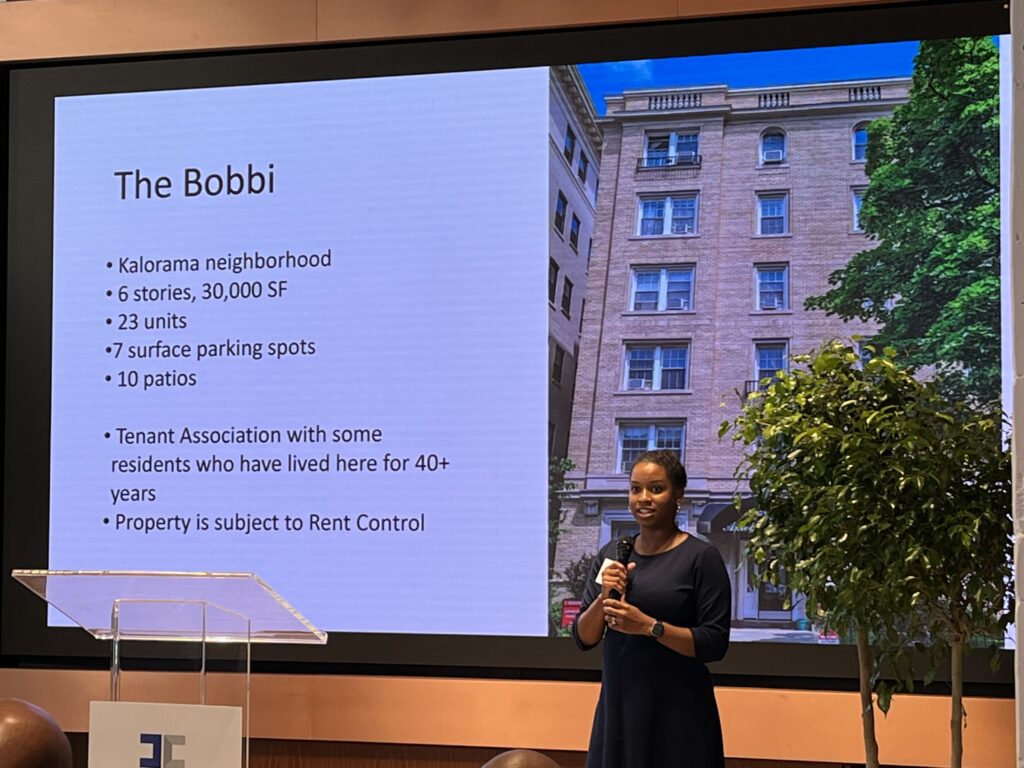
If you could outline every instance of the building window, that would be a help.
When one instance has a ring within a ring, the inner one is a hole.
[[[611,541],[617,541],[626,536],[632,538],[640,533],[640,527],[636,520],[627,509],[619,510],[602,510],[601,530],[599,538],[599,547]]]
[[[571,218],[571,222],[569,240],[570,245],[574,250],[578,251],[578,247],[581,223],[577,216],[574,213]]]
[[[577,172],[580,180],[584,185],[587,179],[589,162],[587,157],[581,150]]]
[[[549,262],[549,302],[554,305],[557,291],[557,284],[559,272],[559,265],[552,258]]]
[[[778,129],[770,129],[761,135],[760,159],[762,164],[776,164],[784,162],[786,158],[786,137],[784,132]]]
[[[698,205],[696,193],[654,198],[644,198],[640,199],[639,226],[639,235],[644,236],[677,235],[691,235],[697,232],[697,213]]]
[[[564,366],[565,350],[560,346],[556,344],[554,352],[554,359],[552,369],[552,381],[557,384],[561,384]]]
[[[636,268],[633,272],[632,298],[630,306],[633,311],[658,311],[677,310],[688,311],[693,308],[693,293],[694,271],[693,267],[678,266],[658,269]]]
[[[557,231],[561,233],[564,232],[564,226],[567,209],[567,199],[563,193],[559,190],[555,210],[554,225]]]
[[[573,284],[567,277],[564,278],[562,298],[561,303],[561,307],[563,314],[567,317],[571,317],[571,308],[572,300]]]
[[[853,344],[854,349],[858,357],[858,368],[862,368],[873,358],[873,339],[870,337],[855,338]]]
[[[856,232],[862,232],[863,228],[860,220],[860,216],[863,199],[864,189],[860,188],[856,188],[852,190],[852,229]]]
[[[586,258],[587,260],[586,267],[587,271],[589,271],[592,255],[593,239],[589,237],[588,242],[587,254]]]
[[[618,465],[621,473],[629,473],[635,460],[643,453],[649,450],[668,449],[678,453],[680,460],[684,461],[685,431],[685,422],[670,422],[668,423],[624,423],[619,425]]]
[[[868,123],[860,123],[854,127],[852,138],[852,156],[854,161],[863,162],[867,160],[868,130]]]
[[[684,390],[688,388],[688,370],[689,346],[686,342],[660,345],[627,345],[624,376],[624,389],[660,391],[667,390]]]
[[[761,193],[757,194],[758,234],[763,235],[776,235],[788,233],[788,193]]]
[[[762,380],[775,378],[779,372],[788,370],[787,342],[759,342],[755,344],[754,377],[759,384]]]
[[[781,264],[777,265],[756,265],[756,281],[757,299],[756,306],[757,310],[777,310],[788,309],[789,304],[788,287],[788,265]]]
[[[576,136],[571,128],[567,128],[565,138],[563,151],[566,159],[571,168],[575,151],[576,141]]]
[[[586,300],[584,298],[581,303],[581,310],[580,314],[579,327],[578,331],[581,336],[583,329],[583,324],[585,313]]]
[[[699,132],[695,130],[688,131],[647,135],[645,142],[645,151],[640,166],[646,168],[682,165],[700,165],[699,142]]]

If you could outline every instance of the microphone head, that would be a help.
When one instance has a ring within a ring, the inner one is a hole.
[[[617,543],[617,561],[623,564],[627,564],[633,551],[634,541],[632,537],[628,536],[622,536]]]

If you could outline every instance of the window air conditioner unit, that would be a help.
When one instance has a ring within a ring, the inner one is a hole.
[[[696,164],[697,155],[696,152],[690,151],[677,153],[675,161],[677,165],[692,165]]]
[[[774,149],[772,150],[764,150],[762,153],[762,162],[767,163],[781,163],[784,159],[784,151],[780,149]]]
[[[674,299],[667,302],[668,306],[667,308],[671,310],[682,310],[686,311],[690,310],[690,305],[688,300],[682,299]]]
[[[761,307],[762,310],[774,310],[779,309],[780,303],[776,297],[772,297],[770,298],[766,298],[762,300]]]
[[[650,389],[650,381],[642,378],[635,378],[631,379],[627,379],[627,390],[639,390]]]

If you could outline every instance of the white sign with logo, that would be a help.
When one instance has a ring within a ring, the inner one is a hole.
[[[90,703],[90,717],[88,763],[91,768],[240,768],[242,759],[242,709],[238,707],[172,704],[94,701]]]

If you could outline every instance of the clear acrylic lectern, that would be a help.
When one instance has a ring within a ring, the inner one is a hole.
[[[317,629],[258,576],[250,573],[13,570],[13,577],[99,640],[111,640],[110,701],[121,701],[124,644],[128,641],[194,643],[198,657],[198,704],[207,704],[207,644],[230,645],[239,650],[239,670],[244,673],[235,698],[243,713],[243,766],[248,764],[249,707],[251,643],[325,644],[327,633]]]

